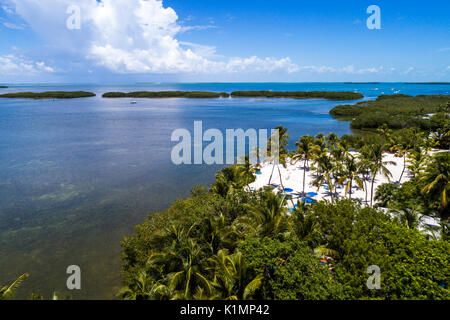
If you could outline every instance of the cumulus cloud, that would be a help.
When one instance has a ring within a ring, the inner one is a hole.
[[[35,74],[44,72],[49,73],[55,72],[53,68],[48,66],[43,62],[34,62],[20,56],[10,55],[0,55],[0,74],[7,75],[20,75],[24,73],[31,74]]]
[[[118,73],[195,73],[250,72],[271,72],[276,71],[295,72],[299,68],[288,57],[279,59],[271,57],[225,58],[215,55],[215,51],[212,47],[197,45],[184,45],[177,40],[177,35],[188,30],[197,30],[214,27],[184,26],[179,23],[177,14],[172,8],[164,6],[161,0],[80,0],[76,2],[72,0],[61,0],[56,2],[52,0],[10,0],[18,14],[36,31],[42,36],[48,39],[53,46],[76,52],[98,65]],[[67,8],[74,4],[80,7],[81,30],[70,30],[65,28],[68,17]]]

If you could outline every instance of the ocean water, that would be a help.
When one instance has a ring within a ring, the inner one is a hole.
[[[30,100],[0,99],[0,284],[7,284],[26,271],[31,274],[19,292],[19,297],[26,297],[31,290],[49,296],[54,291],[71,294],[74,299],[111,299],[121,286],[120,271],[120,242],[123,236],[132,234],[135,225],[143,221],[148,214],[166,209],[176,198],[187,197],[192,187],[197,184],[210,185],[221,166],[193,165],[174,166],[169,155],[175,143],[169,140],[174,129],[184,128],[192,131],[194,121],[203,121],[203,129],[216,128],[225,133],[225,129],[270,129],[279,125],[288,127],[292,142],[302,135],[334,132],[340,135],[351,133],[348,123],[334,120],[328,113],[333,106],[347,102],[319,100],[266,99],[241,98],[221,99],[102,99],[101,94],[108,91],[175,90],[225,91],[246,90],[267,90],[282,91],[305,90],[356,91],[364,94],[366,99],[373,99],[382,94],[449,94],[449,85],[424,85],[392,83],[356,84],[330,83],[235,83],[231,84],[144,84],[122,85],[15,85],[1,92],[67,90],[83,90],[95,92],[98,97],[72,100]],[[66,268],[70,265],[79,265],[82,271],[82,291],[66,291]],[[129,104],[131,100],[138,100],[136,105]]]

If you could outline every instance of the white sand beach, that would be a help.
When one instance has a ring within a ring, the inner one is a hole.
[[[303,186],[303,160],[293,165],[288,161],[286,168],[279,164],[282,180],[284,188],[289,188],[294,190],[291,194],[295,200],[301,197]],[[386,165],[392,174],[392,178],[390,182],[387,178],[380,174],[376,176],[374,187],[374,191],[381,185],[385,183],[395,183],[399,180],[403,167],[403,158],[397,157],[393,154],[386,153],[383,157],[383,161],[394,161],[395,165],[390,164]],[[312,198],[318,201],[326,199],[330,200],[330,192],[326,190],[327,186],[321,186],[319,190],[311,184],[315,177],[315,172],[307,167],[305,189],[305,193],[314,192],[319,194]],[[273,166],[273,163],[265,163],[261,165],[261,174],[258,174],[255,182],[250,184],[250,188],[257,190],[262,188],[268,185]],[[276,193],[282,190],[279,173],[276,167],[275,167],[270,185]],[[365,204],[366,192],[367,191],[357,188],[355,183],[352,192],[352,199]],[[340,199],[349,196],[345,194],[345,187],[337,187],[337,195]],[[402,179],[402,183],[411,179],[411,175],[406,169]],[[370,191],[371,181],[367,179],[368,195],[368,202],[370,202]],[[308,164],[311,166],[311,162]]]
[[[303,184],[303,161],[300,161],[295,164],[291,164],[289,160],[285,169],[281,164],[279,167],[284,188],[294,190],[286,193],[292,197],[294,203],[303,198],[302,194]],[[403,157],[397,157],[391,153],[385,153],[382,161],[391,162],[395,164],[388,163],[386,166],[392,174],[390,181],[382,174],[377,174],[374,185],[374,196],[377,189],[380,185],[387,183],[398,183],[404,166]],[[316,201],[327,200],[331,200],[331,194],[326,185],[322,185],[319,189],[311,184],[315,178],[315,172],[307,166],[305,189],[305,194],[313,192],[318,194],[310,198]],[[269,185],[269,181],[273,166],[273,163],[262,163],[260,173],[256,175],[256,180],[249,185],[251,190],[259,190]],[[366,190],[358,188],[354,182],[352,190],[352,199],[361,203],[363,206],[370,205],[371,195],[371,181],[369,177],[365,183],[367,190],[367,203],[366,200]],[[275,167],[270,185],[274,192],[281,192],[282,190],[278,169]],[[348,198],[345,192],[345,186],[337,186],[336,194],[339,199]],[[412,173],[406,168],[401,181],[401,184],[412,179]],[[439,220],[426,217],[427,224],[438,226]],[[292,202],[289,201],[287,207],[292,208]],[[430,153],[433,154],[440,151],[435,150]],[[313,165],[310,160],[309,166]],[[405,164],[408,166],[408,159]],[[352,154],[357,155],[357,153]]]

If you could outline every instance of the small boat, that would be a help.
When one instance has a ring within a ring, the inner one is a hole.
[[[137,104],[137,101],[131,101],[131,104]]]

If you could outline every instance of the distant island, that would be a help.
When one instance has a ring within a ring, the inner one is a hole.
[[[429,85],[450,85],[450,82],[415,82],[417,83],[411,82],[406,82],[403,84],[412,84]]]
[[[271,91],[237,91],[230,94],[234,97],[255,97],[278,98],[283,98],[306,99],[316,99],[339,100],[358,100],[364,97],[362,94],[353,92],[340,92],[318,91],[287,91],[283,92]]]
[[[400,129],[404,128],[417,127],[423,130],[432,130],[442,126],[441,122],[445,120],[441,114],[447,112],[450,104],[450,95],[420,95],[415,97],[401,94],[395,95],[382,95],[373,101],[366,101],[360,102],[354,105],[341,105],[337,106],[330,111],[331,115],[339,120],[351,121],[351,128],[363,130],[377,128],[384,124],[391,129]]]
[[[6,86],[0,85],[0,88],[4,89],[2,88],[8,88],[8,86]]]
[[[41,92],[37,93],[31,92],[22,92],[16,93],[0,94],[0,98],[14,98],[35,99],[69,99],[78,98],[93,97],[97,95],[91,92],[79,91],[68,92],[60,91],[56,91],[54,92]]]
[[[344,84],[380,84],[380,82],[344,82]]]
[[[179,91],[165,91],[159,92],[141,91],[139,92],[132,92],[128,93],[118,92],[108,92],[102,95],[105,98],[218,98],[222,97],[226,98],[231,96],[234,97],[249,97],[280,98],[307,99],[347,100],[356,100],[364,98],[363,94],[352,92],[339,92],[317,91],[290,91],[286,92],[266,91],[235,91],[230,94],[225,92],[219,93],[215,92]]]
[[[138,92],[131,92],[127,93],[121,92],[108,92],[102,95],[105,98],[215,98],[226,97],[224,98],[230,97],[228,93],[205,92],[195,91],[163,91],[159,92],[145,91],[140,91]]]

